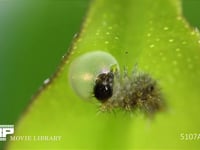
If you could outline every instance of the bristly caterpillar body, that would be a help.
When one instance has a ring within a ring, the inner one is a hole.
[[[100,107],[100,111],[105,112],[109,111],[113,111],[116,109],[121,109],[127,111],[131,111],[139,110],[145,113],[146,115],[151,116],[155,114],[157,112],[161,110],[165,107],[163,95],[162,96],[161,90],[156,80],[153,79],[149,74],[139,71],[138,71],[137,67],[135,67],[131,75],[128,75],[127,71],[125,70],[122,75],[117,71],[114,72],[114,77],[115,77],[113,85],[113,93],[112,97],[102,103]]]

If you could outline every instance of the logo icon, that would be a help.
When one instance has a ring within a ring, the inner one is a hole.
[[[14,134],[14,125],[0,125],[0,141],[6,141],[6,139],[7,135]]]

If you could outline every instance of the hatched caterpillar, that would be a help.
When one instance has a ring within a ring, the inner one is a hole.
[[[139,110],[143,112],[147,115],[153,115],[157,112],[163,110],[165,106],[164,101],[163,95],[159,86],[156,80],[152,78],[149,74],[139,71],[138,70],[136,66],[131,74],[129,76],[127,72],[125,69],[122,75],[117,71],[113,72],[114,76],[112,87],[113,89],[113,93],[112,97],[111,97],[105,101],[103,101],[100,107],[100,110],[104,112],[107,111],[111,111],[117,109],[121,109],[127,111],[132,111]]]

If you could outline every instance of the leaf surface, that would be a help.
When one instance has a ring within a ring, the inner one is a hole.
[[[37,141],[10,141],[7,148],[10,150],[26,148],[40,148],[73,149],[77,148],[98,149],[104,149],[117,148],[121,149],[136,148],[198,148],[200,144],[197,140],[181,140],[181,133],[198,133],[200,126],[199,115],[200,95],[199,91],[200,79],[200,43],[199,32],[191,28],[182,16],[181,11],[181,3],[177,0],[158,0],[155,2],[151,0],[143,0],[139,1],[133,0],[97,0],[92,3],[80,33],[74,41],[70,50],[56,74],[35,98],[18,123],[15,134],[15,136],[29,135],[30,136],[37,136],[44,135],[53,136],[57,135],[62,137],[61,141],[53,142]],[[134,115],[131,117],[120,112],[115,115],[107,113],[103,114],[97,114],[97,107],[92,103],[83,100],[74,92],[69,83],[68,76],[68,72],[70,63],[79,56],[87,52],[92,52],[98,50],[104,51],[113,55],[119,63],[120,68],[127,67],[130,73],[137,62],[140,69],[152,75],[160,84],[165,97],[168,108],[166,112],[157,114],[155,119],[151,120],[145,119],[140,115]]]

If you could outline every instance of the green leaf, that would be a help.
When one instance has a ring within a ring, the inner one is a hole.
[[[199,98],[200,72],[199,68],[200,64],[200,43],[199,32],[191,28],[182,16],[180,2],[173,0],[158,0],[155,2],[151,0],[128,0],[124,1],[120,0],[97,0],[92,3],[80,34],[74,41],[70,50],[56,74],[34,99],[30,106],[19,121],[16,129],[15,136],[24,136],[57,135],[62,136],[61,141],[52,142],[46,141],[10,141],[8,144],[8,150],[26,148],[45,149],[80,149],[84,148],[91,149],[108,149],[112,148],[116,149],[137,148],[178,148],[193,149],[198,148],[200,144],[198,140],[181,140],[182,136],[187,137],[186,133],[199,133],[200,122],[198,113],[200,103]],[[68,71],[70,63],[79,56],[87,52],[90,52],[100,50],[108,52],[116,58],[121,68],[126,67],[131,71],[136,62],[140,69],[151,74],[154,78],[158,80],[162,88],[168,108],[166,112],[157,114],[155,119],[150,121],[140,115],[135,115],[131,117],[122,113],[112,114],[107,113],[103,114],[97,114],[97,108],[95,104],[83,100],[74,92],[69,83],[68,76]]]

